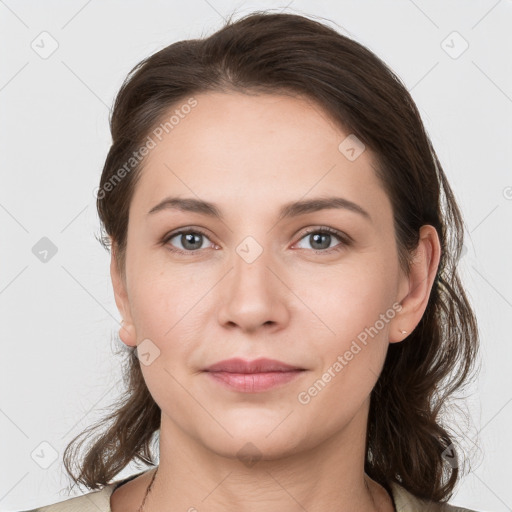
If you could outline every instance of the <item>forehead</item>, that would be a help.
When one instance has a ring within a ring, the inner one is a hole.
[[[309,99],[282,95],[209,92],[195,95],[196,105],[179,116],[174,116],[174,123],[168,125],[159,138],[153,136],[155,144],[147,156],[132,202],[132,208],[148,210],[167,195],[195,196],[228,206],[248,208],[252,205],[269,208],[273,202],[281,204],[307,196],[331,195],[335,192],[355,202],[364,203],[370,209],[372,204],[387,202],[387,198],[374,172],[375,159],[367,148],[355,159],[350,160],[340,148],[350,134],[334,123],[318,105]],[[163,119],[164,124],[181,106],[177,103]]]

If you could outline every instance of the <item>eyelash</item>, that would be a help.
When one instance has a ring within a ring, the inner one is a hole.
[[[302,235],[299,239],[299,241],[306,237],[308,235],[314,233],[328,234],[336,236],[340,241],[341,243],[328,249],[320,250],[311,249],[311,251],[316,254],[329,254],[340,251],[352,244],[353,240],[347,235],[332,228],[325,226],[317,228],[310,228],[305,232]],[[165,236],[161,242],[169,251],[189,256],[195,253],[199,252],[199,250],[191,250],[187,251],[173,247],[169,244],[170,240],[179,235],[184,234],[199,234],[209,239],[208,234],[200,229],[195,228],[193,229],[187,228],[189,229],[182,229]]]
[[[351,245],[352,240],[346,235],[339,231],[334,229],[327,226],[319,227],[308,228],[302,235],[299,239],[299,241],[313,233],[318,234],[328,234],[333,235],[339,239],[341,243],[335,246],[328,249],[320,250],[310,249],[315,254],[329,254],[333,253],[338,252]]]

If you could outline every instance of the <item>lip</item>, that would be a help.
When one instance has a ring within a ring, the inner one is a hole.
[[[214,372],[225,372],[243,374],[248,374],[272,372],[286,372],[294,370],[303,370],[303,368],[293,366],[277,360],[261,358],[251,361],[247,361],[240,358],[234,358],[218,362],[205,369],[205,371]]]
[[[275,360],[263,358],[252,361],[246,361],[239,358],[235,358],[218,362],[204,370],[208,376],[216,382],[231,390],[248,393],[252,393],[263,392],[283,385],[293,380],[303,373],[305,369],[294,366]]]

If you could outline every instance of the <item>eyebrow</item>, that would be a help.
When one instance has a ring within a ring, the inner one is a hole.
[[[359,214],[372,223],[372,219],[369,213],[359,205],[345,198],[333,196],[329,196],[297,201],[284,204],[280,209],[278,217],[279,221],[290,218],[327,209],[345,209]],[[218,206],[213,203],[193,198],[186,198],[169,196],[165,198],[151,209],[148,213],[149,215],[166,210],[178,210],[196,213],[211,217],[217,218],[222,220],[223,216]]]

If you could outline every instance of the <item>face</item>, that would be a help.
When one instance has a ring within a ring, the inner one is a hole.
[[[326,439],[366,425],[369,396],[381,371],[388,347],[400,325],[399,301],[405,296],[409,286],[399,267],[391,203],[374,172],[375,158],[367,148],[356,159],[342,142],[349,135],[334,124],[318,106],[307,100],[278,95],[247,95],[239,93],[207,93],[195,96],[198,104],[150,151],[130,205],[126,260],[126,281],[116,285],[116,300],[126,321],[134,329],[122,339],[129,345],[143,344],[147,364],[140,364],[149,390],[162,411],[162,429],[180,432],[216,453],[233,457],[249,441],[266,458],[279,457],[314,447]],[[261,358],[274,359],[302,370],[272,377],[215,375],[204,370],[215,363],[233,358],[251,361]],[[170,206],[150,211],[168,197],[213,203],[220,216],[212,215],[211,209]],[[286,204],[335,197],[343,200],[327,208],[289,208],[281,215]]]

